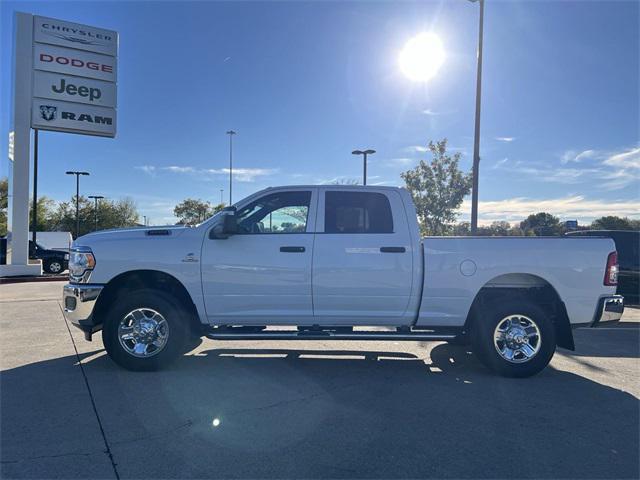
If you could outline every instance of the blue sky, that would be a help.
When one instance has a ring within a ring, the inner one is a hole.
[[[157,224],[171,221],[173,205],[188,196],[219,202],[221,187],[228,199],[228,128],[239,132],[234,139],[234,201],[268,185],[332,182],[336,179],[361,179],[361,160],[349,154],[354,148],[374,148],[378,152],[369,159],[369,184],[402,185],[399,174],[422,159],[427,141],[447,137],[451,148],[462,153],[461,168],[471,169],[478,5],[462,0],[408,2],[2,2],[0,6],[1,48],[0,69],[1,121],[0,150],[7,152],[13,11],[23,11],[116,30],[121,35],[118,74],[118,134],[116,139],[41,132],[39,193],[61,201],[73,195],[74,183],[63,171],[83,168],[92,174],[81,182],[82,193],[118,198],[128,196],[135,200],[140,212]],[[546,209],[566,219],[588,220],[605,213],[640,216],[639,2],[513,1],[486,0],[480,190],[480,220],[484,223],[494,220],[518,220],[529,213]],[[413,83],[399,71],[398,54],[409,38],[426,30],[440,36],[447,56],[441,69],[428,84]],[[6,174],[6,153],[2,154],[2,174]],[[460,219],[468,218],[466,202]]]

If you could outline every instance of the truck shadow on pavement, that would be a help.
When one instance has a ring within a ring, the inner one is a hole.
[[[464,348],[440,344],[425,359],[407,351],[323,350],[264,348],[218,348],[199,350],[180,358],[171,368],[160,372],[136,373],[119,369],[100,350],[80,355],[91,392],[121,478],[250,478],[445,478],[507,478],[636,478],[640,475],[638,462],[640,402],[634,396],[580,376],[551,368],[530,379],[507,379],[492,375]],[[69,419],[69,393],[65,391],[65,376],[78,375],[77,357],[71,356],[2,371],[2,447],[23,436],[18,444],[32,447],[47,438],[71,435],[79,428],[95,428],[95,423],[71,419],[62,427],[43,436],[43,430],[56,428],[49,419],[62,415]],[[3,457],[11,459],[19,456],[19,446],[5,449]],[[47,399],[39,408],[25,411],[36,399]]]

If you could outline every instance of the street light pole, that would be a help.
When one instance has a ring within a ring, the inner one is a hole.
[[[233,136],[238,132],[232,131],[234,130],[230,130],[225,133],[229,135],[229,205],[232,205],[232,184],[233,154],[233,141],[232,143]]]
[[[79,228],[80,224],[79,219],[79,177],[82,175],[87,176],[91,175],[85,171],[67,171],[66,174],[69,175],[76,175],[76,240],[79,235]]]
[[[476,96],[475,113],[474,145],[473,166],[472,173],[473,177],[472,194],[471,229],[472,234],[477,234],[478,208],[478,192],[480,155],[479,151],[480,147],[480,128],[481,106],[481,88],[483,45],[483,28],[484,6],[484,0],[469,0],[473,2],[478,1],[480,10],[479,15],[479,34],[478,41],[477,64]]]
[[[371,149],[368,149],[363,151],[361,150],[356,150],[352,151],[353,156],[354,155],[363,155],[363,185],[367,186],[367,157],[368,155],[376,153],[376,151]]]
[[[94,200],[95,201],[94,208],[94,231],[98,231],[98,200],[104,198],[104,196],[97,196],[93,195],[87,197]]]

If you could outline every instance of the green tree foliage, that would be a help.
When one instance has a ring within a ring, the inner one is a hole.
[[[100,200],[97,212],[97,229],[95,224],[96,214],[94,202],[80,195],[79,209],[80,227],[80,236],[98,230],[136,226],[139,216],[134,202],[128,198],[117,200]],[[38,198],[37,219],[37,231],[68,231],[75,235],[76,223],[75,195],[70,201],[57,203],[51,199],[44,196]],[[7,234],[8,180],[5,178],[0,180],[0,237]],[[33,204],[31,200],[29,214],[29,228],[31,229],[33,214]]]
[[[216,212],[210,202],[196,199],[187,198],[176,206],[174,209],[174,215],[179,219],[178,224],[191,225],[199,224],[214,214]],[[220,207],[219,204],[215,209]]]
[[[8,198],[8,177],[4,177],[0,179],[0,236],[5,236],[7,233],[7,220]]]
[[[226,205],[223,203],[222,203],[215,205],[213,208],[213,214],[215,214],[224,209]]]
[[[38,198],[37,203],[37,212],[36,231],[51,231],[50,220],[56,207],[55,201],[44,196]],[[30,201],[29,218],[29,229],[33,230],[33,200]]]
[[[591,225],[591,229],[598,230],[640,230],[640,221],[627,218],[629,217],[607,216],[603,216],[593,221]]]
[[[93,201],[80,195],[79,206],[80,236],[98,230],[136,226],[139,218],[135,203],[129,198],[118,200],[103,199],[99,201],[97,212]],[[68,202],[60,202],[47,219],[45,231],[71,231],[75,236],[76,220],[75,196]],[[97,214],[97,228],[96,225],[96,212]]]
[[[520,223],[520,227],[526,236],[536,235],[537,236],[551,236],[563,234],[563,227],[558,217],[545,212],[540,212],[528,216],[525,220]]]
[[[460,153],[449,155],[446,150],[448,140],[444,139],[438,142],[429,142],[428,148],[432,155],[432,159],[427,162],[423,160],[414,168],[402,173],[401,176],[415,203],[422,235],[444,235],[452,231],[457,214],[456,212],[466,195],[470,192],[472,184],[472,175],[462,172],[459,168]]]

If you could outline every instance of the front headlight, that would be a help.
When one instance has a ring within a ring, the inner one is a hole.
[[[68,268],[69,270],[70,279],[75,282],[84,283],[88,282],[91,271],[94,269],[96,263],[95,258],[90,248],[86,247],[78,247],[70,251]]]

